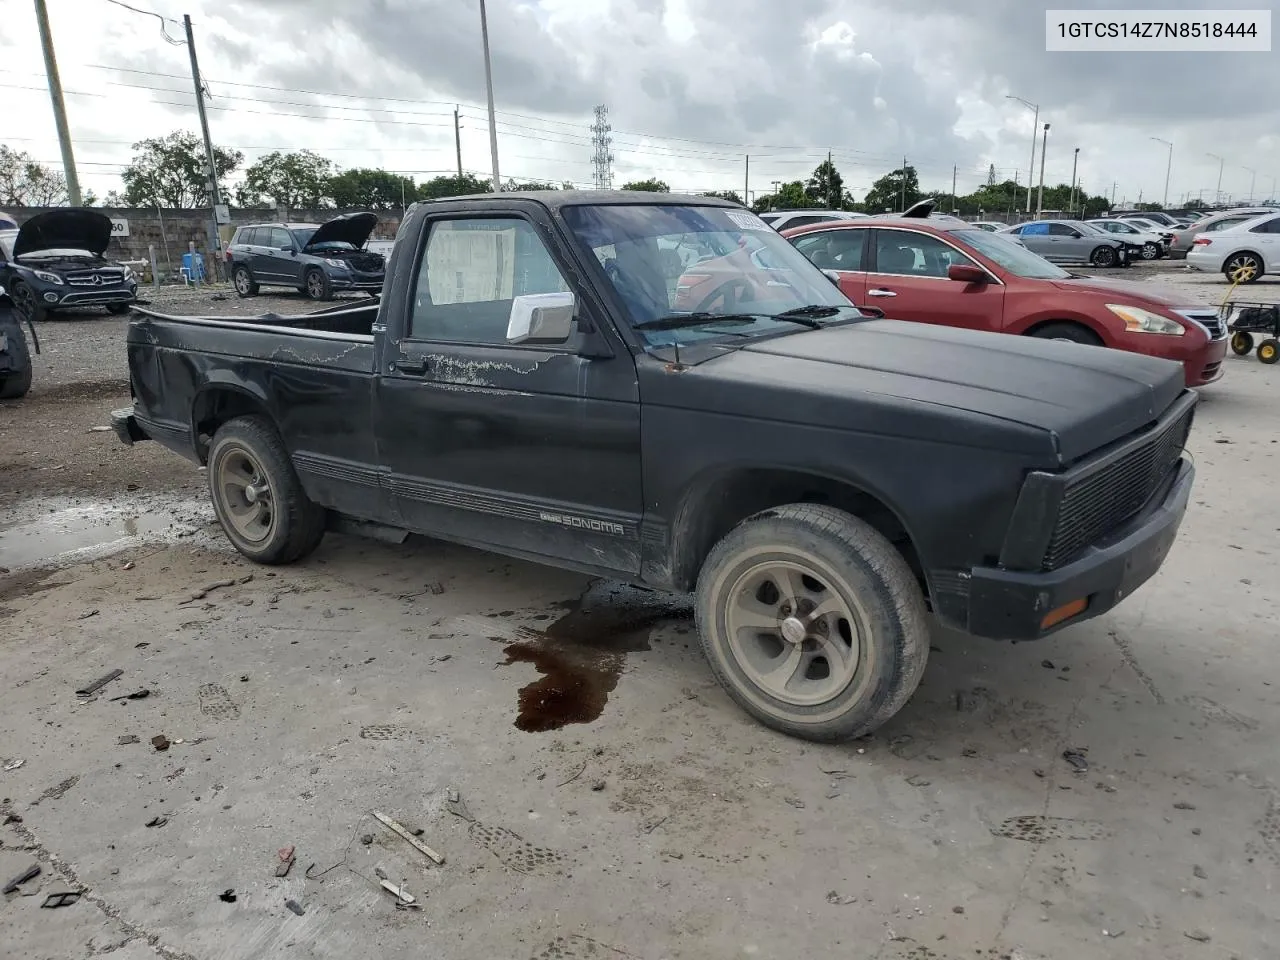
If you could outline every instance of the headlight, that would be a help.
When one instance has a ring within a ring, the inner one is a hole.
[[[125,265],[123,268],[123,274],[122,279],[126,282],[131,281],[135,279],[135,274],[129,266]]]
[[[1112,304],[1106,304],[1107,309],[1124,321],[1126,331],[1131,332],[1161,334],[1175,336],[1183,336],[1187,329],[1181,324],[1174,320],[1137,307]]]
[[[348,269],[348,264],[343,260],[339,259],[325,258],[324,263],[332,267],[340,269]]]
[[[58,285],[63,285],[64,281],[62,277],[50,272],[36,270],[32,272],[36,278],[47,283]]]

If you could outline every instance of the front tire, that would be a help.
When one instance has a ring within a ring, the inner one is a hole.
[[[1230,341],[1230,345],[1234,354],[1238,356],[1246,356],[1252,351],[1254,344],[1254,340],[1251,334],[1247,332],[1240,331],[1233,334]]]
[[[14,284],[9,296],[17,313],[21,319],[30,322],[39,322],[47,319],[48,312],[31,288],[25,283],[19,282]]]
[[[1098,267],[1108,268],[1115,266],[1117,260],[1117,256],[1115,248],[1108,246],[1101,246],[1094,249],[1090,256],[1090,263]]]
[[[1263,276],[1264,271],[1261,257],[1251,252],[1245,251],[1233,255],[1224,263],[1223,272],[1229,282],[1246,284],[1255,282]]]
[[[699,574],[696,599],[696,617],[702,645],[715,676],[735,702],[764,725],[796,737],[823,742],[842,741],[871,733],[895,715],[915,691],[923,674],[929,650],[929,628],[922,591],[904,557],[878,531],[857,517],[825,505],[793,504],[768,510],[739,524],[712,549]]]
[[[1102,340],[1090,330],[1076,323],[1064,322],[1048,323],[1034,331],[1030,335],[1037,338],[1067,341],[1092,346],[1102,346]]]
[[[127,312],[130,308],[130,303],[113,303],[106,305],[105,308],[110,315],[121,315]]]
[[[1257,348],[1257,357],[1260,362],[1270,365],[1277,363],[1280,359],[1280,340],[1273,338],[1269,338],[1260,342]]]
[[[1148,242],[1143,245],[1141,252],[1141,258],[1146,261],[1158,259],[1161,255],[1161,249],[1155,242]]]
[[[208,455],[207,474],[214,511],[230,542],[242,555],[260,564],[277,565],[295,562],[314,551],[324,536],[326,512],[307,497],[280,437],[270,422],[261,416],[244,416],[225,423],[215,433]]]
[[[307,271],[305,278],[305,288],[306,294],[310,299],[318,301],[327,301],[333,298],[332,288],[328,277],[322,269],[312,268]]]
[[[240,298],[245,298],[258,295],[260,288],[259,284],[255,282],[248,268],[243,265],[236,265],[232,272],[232,280],[237,294]]]

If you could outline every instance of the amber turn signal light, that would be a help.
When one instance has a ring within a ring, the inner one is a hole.
[[[1052,610],[1042,618],[1040,626],[1042,630],[1046,630],[1085,611],[1088,605],[1088,598],[1081,598],[1060,606]]]

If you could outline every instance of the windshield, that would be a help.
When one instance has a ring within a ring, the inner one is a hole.
[[[578,241],[597,258],[628,314],[631,327],[686,314],[739,318],[742,322],[694,325],[678,329],[640,329],[635,332],[651,345],[775,333],[800,329],[794,322],[772,318],[783,312],[813,305],[842,308],[832,319],[840,320],[859,316],[828,278],[755,214],[737,209],[683,205],[629,205],[565,206],[562,217]]]
[[[1022,246],[1003,236],[982,231],[965,229],[951,232],[950,236],[968,245],[1014,275],[1034,279],[1067,279],[1070,274]]]
[[[314,251],[348,251],[356,249],[351,243],[344,241],[326,241],[317,244],[310,249]],[[312,237],[317,232],[318,228],[304,228],[302,229],[294,229],[293,233],[299,245],[299,249],[307,248]]]

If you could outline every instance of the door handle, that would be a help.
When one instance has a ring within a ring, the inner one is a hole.
[[[396,362],[395,366],[398,371],[405,374],[414,375],[424,375],[428,370],[429,364],[425,358],[419,358],[417,359],[401,359]]]
[[[885,289],[872,289],[867,291],[867,296],[880,297],[893,297],[897,296],[896,292]]]

